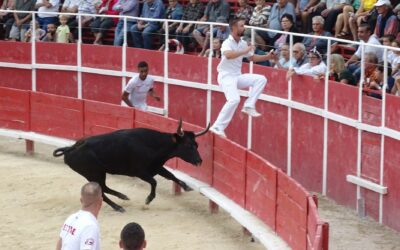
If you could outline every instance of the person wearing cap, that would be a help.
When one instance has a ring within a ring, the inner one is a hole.
[[[229,25],[231,31],[229,37],[223,42],[221,50],[222,56],[221,60],[217,68],[218,74],[218,83],[221,87],[227,100],[210,130],[216,134],[225,137],[226,136],[224,131],[230,122],[240,101],[240,97],[238,89],[252,88],[249,92],[249,96],[245,102],[242,112],[254,117],[262,116],[255,108],[256,101],[262,92],[266,84],[267,80],[265,76],[257,74],[241,74],[242,61],[245,56],[248,60],[256,62],[261,61],[265,61],[273,58],[272,52],[265,55],[257,55],[253,53],[255,49],[254,45],[250,45],[242,39],[245,29],[245,19],[232,19]]]
[[[390,0],[378,0],[376,4],[374,5],[379,15],[377,19],[377,20],[374,33],[378,38],[380,38],[385,35],[392,35],[396,37],[398,35],[399,25],[399,21],[396,16],[392,10],[392,8]]]
[[[308,75],[316,77],[318,77],[326,72],[327,68],[325,64],[322,60],[322,56],[320,52],[314,47],[308,54],[308,56],[309,62],[299,67],[290,68],[287,73],[287,79],[288,79],[294,74]]]

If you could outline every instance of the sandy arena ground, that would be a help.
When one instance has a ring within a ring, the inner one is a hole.
[[[32,157],[24,154],[25,141],[0,137],[0,175],[3,179],[0,183],[1,197],[0,211],[2,222],[0,229],[0,249],[54,249],[57,240],[59,229],[67,216],[79,209],[79,196],[80,188],[87,180],[74,172],[60,160],[51,156],[54,147],[35,143],[36,154]],[[208,199],[195,192],[184,193],[180,196],[173,196],[170,182],[158,177],[157,197],[151,204],[149,210],[141,210],[145,199],[149,192],[149,185],[137,179],[120,176],[108,176],[107,185],[129,196],[131,201],[124,201],[112,196],[108,196],[128,211],[122,214],[115,212],[105,204],[98,218],[101,226],[102,250],[118,249],[119,230],[127,223],[133,221],[138,222],[145,228],[149,249],[203,250],[208,249],[218,250],[235,249],[241,250],[264,249],[260,243],[250,242],[250,237],[244,234],[240,225],[225,212],[221,211],[217,214],[210,214],[208,210]],[[320,215],[330,223],[330,249],[400,249],[400,234],[369,219],[359,220],[354,211],[339,206],[324,198],[320,198]]]

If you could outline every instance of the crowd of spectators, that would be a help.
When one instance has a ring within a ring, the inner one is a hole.
[[[305,74],[320,78],[327,67],[326,58],[328,43],[323,37],[333,37],[398,48],[400,39],[400,5],[398,1],[382,0],[258,0],[251,1],[247,0],[115,0],[0,0],[0,36],[4,40],[31,42],[34,32],[36,41],[72,43],[78,40],[78,22],[81,22],[83,36],[94,44],[102,44],[106,43],[121,46],[125,40],[128,46],[149,49],[162,49],[170,44],[164,44],[164,33],[168,30],[169,37],[180,44],[185,51],[203,56],[211,54],[215,57],[221,57],[219,49],[222,43],[229,35],[229,27],[222,25],[214,25],[211,31],[209,25],[197,25],[179,22],[178,20],[226,23],[232,18],[242,18],[250,26],[290,32],[294,34],[292,38],[293,45],[292,49],[293,59],[289,59],[289,52],[290,35],[260,30],[253,32],[257,55],[271,53],[271,60],[262,64],[288,70],[288,77],[294,74]],[[328,65],[331,71],[331,78],[344,83],[356,85],[361,81],[366,83],[366,87],[381,90],[380,78],[383,55],[383,49],[366,45],[363,49],[353,45],[354,55],[342,59],[340,54],[332,57],[336,63]],[[389,49],[388,56],[390,71],[388,92],[398,94],[396,84],[399,77],[400,53]],[[162,22],[127,19],[127,40],[124,39],[124,22],[123,18],[107,17],[109,15],[114,15],[175,20],[168,23],[168,27]],[[35,24],[32,24],[32,14],[3,12],[1,10],[24,10],[37,11]],[[67,15],[65,13],[102,14],[100,17]],[[295,36],[299,32],[319,36],[314,38]],[[249,28],[245,33],[244,39],[250,40],[252,33]],[[361,54],[363,50],[365,54],[365,65],[361,66]],[[211,32],[213,49],[209,51]],[[331,48],[335,54],[336,44]],[[366,79],[361,79],[362,74]],[[365,72],[361,73],[363,67]]]

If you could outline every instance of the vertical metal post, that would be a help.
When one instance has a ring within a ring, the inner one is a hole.
[[[35,26],[36,20],[35,13],[32,13],[32,17],[31,34],[31,58],[32,70],[31,74],[32,86],[32,91],[36,91],[37,90],[36,71],[36,37]]]
[[[168,91],[169,91],[168,84],[168,80],[169,76],[168,71],[169,70],[168,63],[168,53],[169,49],[168,42],[169,37],[168,24],[168,20],[166,20],[164,21],[165,33],[165,40],[164,59],[164,112],[164,116],[168,116],[168,108],[169,104]]]
[[[213,44],[210,42],[210,52],[208,56],[207,79],[207,83],[208,87],[207,90],[207,94],[206,121],[206,127],[211,121],[211,107],[212,93],[211,89],[212,83],[212,74],[213,50]],[[211,38],[213,38],[213,32],[210,32],[210,40],[211,42]],[[211,24],[210,26],[210,30],[212,30],[213,29],[213,25]]]
[[[327,57],[327,69],[325,75],[325,79],[324,84],[325,82],[324,93],[324,121],[323,142],[323,157],[322,184],[322,194],[326,196],[327,184],[327,162],[328,142],[328,117],[327,119],[328,108],[329,102],[328,104],[329,88],[329,79],[331,55],[331,39],[328,38]]]
[[[82,47],[81,49],[82,43],[82,29],[81,16],[82,15],[78,14],[78,33],[77,52],[77,70],[78,68],[77,77],[77,88],[78,94],[77,92],[78,98],[78,99],[82,99],[83,95],[82,97]]]
[[[252,117],[250,116],[248,116],[248,120],[247,137],[247,149],[250,150],[251,150],[252,146]],[[253,28],[251,28],[251,45],[254,45],[255,43],[255,32]],[[249,73],[253,73],[254,68],[253,70],[254,65],[253,61],[250,61],[249,69]],[[251,88],[251,87],[250,87],[249,92],[250,94]],[[254,52],[255,54],[255,51]]]
[[[386,102],[386,91],[388,79],[388,71],[387,52],[387,48],[384,48],[384,83],[381,90],[382,90],[382,94],[381,121],[381,126],[382,130],[385,128]],[[384,162],[385,137],[382,131],[381,131],[381,142],[380,163],[380,185],[383,186],[384,170]],[[382,223],[383,213],[383,196],[381,193],[379,196],[379,223]]]
[[[288,113],[287,132],[287,175],[291,177],[291,152],[292,134],[291,127],[292,119],[292,110],[290,106],[288,106]],[[291,77],[288,81],[288,90],[287,88],[288,94],[288,102],[291,103],[292,99],[292,79]],[[290,62],[292,61],[293,57],[293,53],[292,49],[293,45],[293,37],[290,33]],[[291,65],[290,68],[291,68],[295,65]]]
[[[123,18],[123,36],[122,55],[122,79],[121,83],[122,87],[122,91],[124,89],[126,85],[127,65],[126,59],[127,57],[127,18],[125,15]],[[120,102],[123,103],[123,101]]]
[[[359,87],[358,104],[359,104],[358,109],[358,122],[362,124],[362,94],[365,77],[365,58],[364,54],[365,50],[365,46],[363,41],[361,41],[361,74]],[[361,175],[361,155],[362,131],[360,128],[356,128],[358,129],[357,138],[357,176],[360,177]],[[357,201],[361,199],[361,193],[360,186],[357,185]],[[357,202],[357,210],[358,212],[360,208]]]

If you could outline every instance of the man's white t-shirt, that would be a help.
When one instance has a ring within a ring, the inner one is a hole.
[[[99,226],[96,217],[92,213],[85,211],[81,210],[73,214],[68,217],[61,228],[60,237],[62,240],[62,245],[61,250],[100,250],[100,237]]]
[[[229,51],[238,51],[245,50],[248,46],[247,42],[242,39],[240,39],[238,43],[231,35],[222,43],[221,50],[221,60],[217,68],[218,73],[221,74],[240,75],[241,73],[242,63],[243,57],[250,57],[254,54],[251,50],[248,54],[240,56],[236,58],[232,59],[227,59],[224,54],[224,52]]]
[[[48,8],[45,6],[39,7],[38,12],[38,16],[42,18],[51,17],[55,17],[59,15],[57,14],[45,14],[41,12],[59,12],[60,0],[51,0],[49,1],[52,6],[49,8]],[[36,3],[36,4],[43,3],[43,0],[37,0]]]
[[[383,50],[384,49],[370,46],[368,46],[368,44],[381,45],[381,44],[375,35],[371,35],[368,40],[368,41],[365,45],[364,49],[364,53],[372,53],[376,55],[380,63],[383,59]],[[354,54],[355,55],[359,58],[361,59],[361,46],[359,46],[357,50]]]
[[[132,78],[128,83],[124,91],[128,93],[129,93],[129,98],[133,106],[141,110],[146,110],[147,108],[147,104],[146,100],[149,90],[153,88],[154,82],[153,78],[148,76],[147,76],[145,80],[141,80],[138,75]]]

